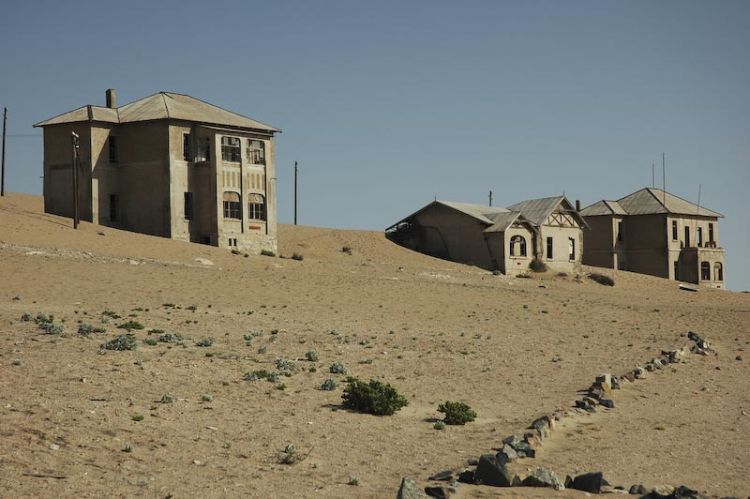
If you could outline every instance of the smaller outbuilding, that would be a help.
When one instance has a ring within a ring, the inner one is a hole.
[[[524,201],[505,208],[436,200],[386,229],[386,236],[392,241],[407,248],[440,258],[513,275],[528,271],[529,265],[535,259],[544,262],[551,270],[571,272],[580,268],[583,242],[582,229],[587,225],[564,195]]]

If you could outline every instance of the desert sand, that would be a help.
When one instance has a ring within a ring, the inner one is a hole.
[[[304,259],[235,255],[221,249],[126,232],[86,223],[74,231],[69,219],[43,214],[41,197],[10,193],[0,205],[0,497],[311,497],[395,497],[401,478],[408,475],[424,486],[433,472],[464,467],[467,461],[498,447],[503,436],[522,431],[532,419],[572,403],[600,372],[624,372],[666,350],[684,345],[689,330],[706,335],[716,353],[705,357],[693,356],[615,394],[616,408],[584,417],[554,435],[524,467],[547,466],[561,475],[600,470],[613,485],[686,485],[715,496],[750,494],[750,294],[705,289],[695,294],[678,290],[674,282],[620,271],[596,270],[614,278],[614,288],[581,277],[534,273],[531,279],[510,278],[418,254],[394,245],[378,232],[285,226],[280,227],[281,256],[300,253]],[[349,375],[392,383],[410,402],[393,416],[380,417],[349,412],[340,407],[344,374],[331,374],[328,366],[337,361],[345,364]],[[460,497],[584,497],[581,492],[460,486]],[[439,402],[463,400],[478,412],[476,422],[433,430]],[[276,382],[242,380],[246,371],[275,368],[276,359],[296,360],[299,372]],[[135,351],[101,350],[100,345],[125,331],[116,327],[129,319],[141,323]],[[21,321],[22,314],[53,314],[63,334],[46,334],[32,321]],[[182,343],[144,344],[154,328],[183,336]],[[279,463],[279,453],[290,443],[300,459],[292,465]],[[78,335],[79,323],[105,328],[107,332]],[[334,392],[319,389],[326,377],[339,381]],[[304,360],[310,350],[318,352],[319,362]],[[196,346],[202,339],[213,339],[211,347]]]

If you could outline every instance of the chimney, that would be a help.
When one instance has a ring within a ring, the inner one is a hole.
[[[116,89],[111,88],[106,90],[106,107],[109,108],[114,109],[117,107],[116,100]]]
[[[580,212],[581,210],[581,204],[580,200],[576,200],[575,203],[575,207],[577,212]]]

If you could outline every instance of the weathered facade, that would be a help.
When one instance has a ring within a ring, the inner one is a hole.
[[[79,135],[78,188],[79,213],[82,220],[137,232],[246,251],[277,250],[277,233],[274,148],[273,137],[277,129],[186,95],[162,92],[117,108],[114,90],[107,90],[107,107],[88,105],[36,124],[44,129],[44,200],[45,212],[69,217],[73,215],[72,158],[71,132]]]
[[[719,246],[718,219],[724,216],[656,188],[644,188],[616,201],[599,201],[583,209],[581,213],[590,228],[584,235],[585,252],[583,258],[584,264],[630,271],[717,288],[724,288],[724,272],[725,250]]]
[[[583,246],[582,228],[586,225],[565,197],[559,196],[521,202],[507,208],[501,208],[436,200],[385,230],[389,239],[405,247],[437,257],[514,275],[527,271],[532,260],[537,259],[544,262],[550,269],[558,271],[576,271],[580,265]]]

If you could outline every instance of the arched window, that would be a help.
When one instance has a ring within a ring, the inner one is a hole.
[[[722,263],[716,262],[714,265],[714,279],[717,281],[723,281],[723,267]]]
[[[241,219],[241,207],[240,196],[238,192],[225,191],[223,194],[223,206],[224,218],[233,219]]]
[[[265,199],[263,195],[255,193],[248,194],[248,219],[254,220],[265,221],[266,219]]]
[[[701,280],[704,281],[709,281],[711,280],[710,271],[710,264],[711,263],[703,261],[705,262],[701,262]]]
[[[510,256],[527,256],[526,241],[524,237],[519,235],[516,235],[510,238]]]

